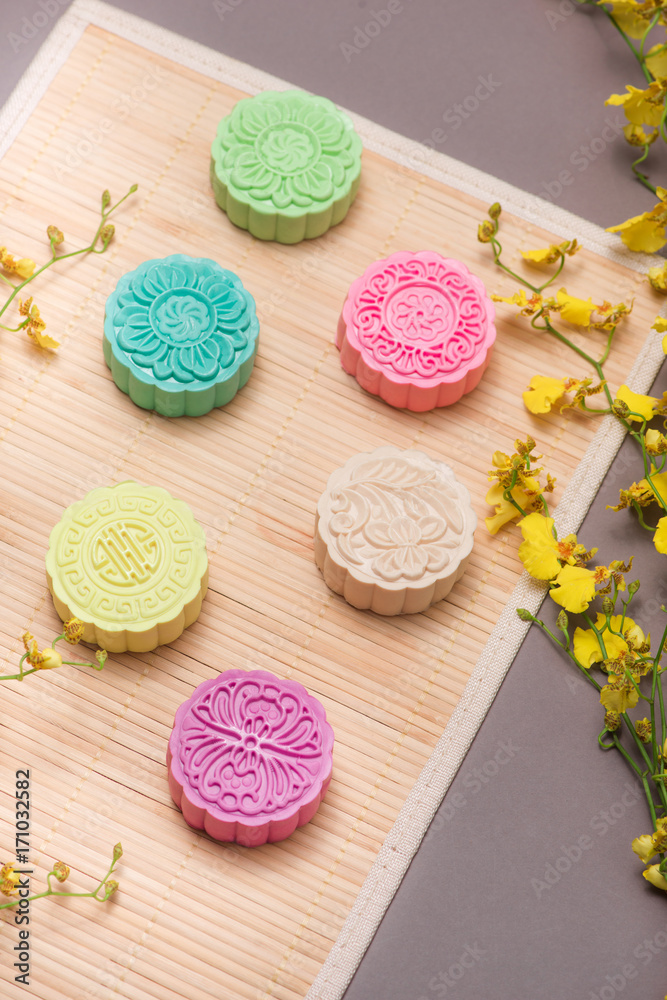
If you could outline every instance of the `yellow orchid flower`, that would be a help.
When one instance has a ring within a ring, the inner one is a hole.
[[[608,232],[619,233],[624,243],[631,251],[653,253],[661,249],[667,241],[665,234],[665,220],[650,218],[649,213],[645,213],[641,215],[633,217],[618,225],[606,228]]]
[[[657,316],[651,328],[654,329],[659,333],[667,333],[667,319]],[[662,342],[663,353],[667,354],[667,336],[664,336]]]
[[[8,252],[5,247],[0,247],[0,264],[4,270],[11,274],[15,274],[24,280],[32,276],[36,265],[35,261],[29,258],[23,258],[16,260],[13,255]]]
[[[7,863],[0,866],[0,891],[5,896],[10,897],[17,894],[17,889],[20,879],[20,874],[15,871],[13,863]]]
[[[643,17],[639,8],[638,0],[597,0],[598,5],[611,6],[610,13],[620,28],[630,37],[638,39],[642,38],[647,29],[649,21],[645,13]]]
[[[530,263],[538,265],[549,264],[555,263],[565,254],[572,256],[580,250],[581,248],[576,239],[570,241],[566,241],[558,245],[553,244],[548,247],[535,250],[521,251],[523,258]]]
[[[608,628],[603,632],[602,639],[605,649],[603,654],[597,635],[592,629],[576,628],[573,639],[573,652],[578,661],[587,668],[606,659],[618,659],[629,650],[628,639],[634,647],[641,646],[645,639],[643,631],[633,620],[626,616],[625,621],[621,615],[611,615]],[[606,623],[606,617],[602,613],[598,613],[595,626],[601,632]],[[614,633],[621,632],[621,623],[623,623],[622,631],[624,638]]]
[[[542,296],[536,293],[532,295],[528,298],[524,289],[521,289],[509,297],[505,297],[491,294],[492,301],[497,302],[502,302],[519,306],[522,315],[531,316],[538,312],[542,308],[543,304]]]
[[[604,706],[607,711],[621,714],[625,713],[628,709],[636,707],[639,697],[639,692],[632,686],[624,685],[617,687],[608,684],[602,687],[600,694],[600,703]]]
[[[546,376],[536,375],[531,378],[528,389],[521,395],[527,409],[534,414],[549,413],[554,402],[561,398],[566,390],[567,380],[554,378]]]
[[[647,273],[647,278],[652,287],[663,294],[667,294],[667,264],[650,268]]]
[[[649,428],[644,435],[645,449],[648,454],[664,454],[667,450],[667,437],[657,429]]]
[[[558,542],[553,533],[554,519],[535,512],[530,514],[522,520],[519,526],[523,536],[524,540],[519,547],[518,554],[526,570],[535,578],[541,580],[550,580],[557,576],[561,569],[561,563],[558,557]]]
[[[568,294],[565,288],[561,288],[557,293],[556,300],[562,317],[567,321],[573,324],[588,327],[591,322],[592,315],[596,311],[596,307],[593,303],[591,298],[585,300]]]
[[[652,835],[647,834],[634,838],[632,842],[632,850],[642,861],[645,865],[657,853],[653,841]]]
[[[661,81],[654,81],[644,90],[626,84],[626,95],[612,94],[604,104],[622,107],[629,122],[635,125],[647,125],[656,127],[660,125],[664,111],[665,84]]]
[[[652,144],[658,137],[659,133],[657,129],[651,132],[647,133],[642,126],[629,123],[622,128],[627,142],[632,146],[641,147]]]
[[[653,542],[657,551],[662,554],[667,554],[667,517],[662,517],[658,522],[656,531],[653,537]]]
[[[573,613],[580,613],[586,610],[595,595],[595,572],[584,567],[565,565],[560,571],[556,579],[557,586],[550,590],[550,597],[567,611]]]
[[[501,483],[494,483],[486,494],[486,502],[495,507],[495,514],[485,519],[486,526],[490,534],[495,534],[506,524],[522,516],[520,512],[507,500],[503,498],[504,489]],[[524,486],[518,484],[511,490],[511,496],[524,510],[530,507],[535,499],[527,494]],[[524,482],[529,488],[539,491],[539,482],[531,477],[525,477]]]
[[[644,878],[657,888],[667,891],[667,880],[659,870],[659,864],[655,864],[645,869],[643,873],[642,872]]]
[[[667,241],[664,228],[667,224],[667,193],[664,188],[657,187],[657,194],[660,201],[650,210],[638,216],[633,217],[616,226],[608,227],[607,231],[620,233],[622,241],[631,251],[657,252]]]
[[[31,326],[27,326],[26,332],[31,339],[41,348],[55,349],[59,347],[60,343],[40,330],[36,329]]]
[[[650,420],[654,414],[654,408],[658,402],[657,398],[636,393],[631,390],[625,385],[621,385],[616,394],[616,398],[626,404],[631,412],[626,418],[631,421],[644,420]],[[638,414],[638,417],[632,414]]]
[[[667,49],[664,44],[656,44],[649,49],[645,56],[645,62],[652,75],[657,79],[667,77]]]

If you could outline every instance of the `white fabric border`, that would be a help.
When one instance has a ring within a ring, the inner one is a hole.
[[[478,661],[447,727],[405,802],[374,863],[333,948],[304,1000],[341,1000],[442,799],[457,772],[529,628],[516,616],[516,609],[523,606],[536,614],[547,588],[524,573],[508,601]],[[56,24],[0,113],[0,159],[4,156],[88,25],[96,25],[212,78],[252,95],[267,89],[287,90],[290,84],[98,0],[76,0]],[[567,238],[577,237],[589,250],[641,273],[662,258],[631,253],[618,246],[618,240],[594,224],[496,178],[399,135],[348,110],[366,147],[395,162],[399,168],[417,171],[488,203],[500,201],[506,211]],[[605,418],[565,491],[555,515],[560,532],[577,531],[623,439],[623,430],[616,420]],[[635,391],[648,392],[664,358],[660,335],[650,333],[627,380]]]

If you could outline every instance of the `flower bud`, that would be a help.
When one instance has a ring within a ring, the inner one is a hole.
[[[53,872],[58,882],[61,883],[65,882],[69,876],[70,872],[70,868],[62,862],[58,861],[53,865]]]
[[[486,243],[490,242],[495,233],[495,228],[489,220],[486,220],[478,226],[478,238],[479,242]]]
[[[604,719],[605,728],[610,732],[617,731],[621,723],[621,718],[619,713],[611,711],[606,711]]]
[[[525,622],[532,622],[535,620],[533,614],[526,609],[521,608],[517,610],[517,614],[520,619]]]
[[[635,724],[635,730],[640,740],[645,743],[649,743],[652,735],[652,726],[650,721],[647,717],[641,720],[638,720]]]
[[[612,615],[614,610],[614,601],[609,597],[605,597],[602,602],[602,610],[605,615]]]
[[[495,221],[500,217],[502,209],[500,203],[496,202],[490,206],[488,210],[488,214],[491,219]]]
[[[114,863],[120,859],[123,855],[123,850],[120,842],[114,846],[113,853],[113,859]]]
[[[628,585],[628,593],[631,598],[634,594],[640,589],[640,580],[635,580]]]
[[[107,899],[117,891],[119,884],[116,880],[110,880],[105,883],[105,899]]]
[[[103,192],[102,197],[102,209],[104,210],[110,204],[111,198],[109,190],[108,189]]]
[[[629,406],[623,400],[619,399],[615,399],[612,405],[611,409],[614,414],[619,417],[625,418],[629,412]]]
[[[52,669],[62,666],[62,656],[53,648],[49,647],[42,650],[41,655],[40,669]]]
[[[100,237],[105,247],[109,244],[113,237],[115,232],[115,227],[112,223],[108,223],[102,227],[100,233]]]
[[[53,246],[58,246],[64,242],[64,236],[62,232],[59,228],[53,225],[49,225],[47,228],[47,234],[50,241]]]
[[[558,615],[556,621],[557,626],[560,630],[564,631],[567,629],[569,621],[568,616],[565,610],[561,610]]]
[[[82,638],[84,631],[84,623],[78,618],[73,617],[64,622],[63,628],[64,632],[64,636],[67,642],[73,645],[78,643]]]

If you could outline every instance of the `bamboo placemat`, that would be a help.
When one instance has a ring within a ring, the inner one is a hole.
[[[119,893],[103,908],[87,900],[46,901],[31,908],[31,993],[40,998],[302,998],[316,975],[410,789],[435,746],[520,572],[516,532],[489,536],[481,523],[469,569],[448,599],[425,614],[390,620],[355,610],[328,592],[312,560],[315,503],[331,471],[354,453],[387,444],[420,448],[449,463],[468,487],[481,522],[491,453],[532,432],[562,491],[598,426],[578,414],[534,419],[522,406],[520,393],[534,373],[585,374],[563,347],[541,339],[499,306],[497,349],[480,388],[452,407],[421,416],[394,410],[363,392],[341,368],[332,338],[347,288],[370,262],[395,250],[429,248],[464,260],[494,292],[510,289],[475,236],[486,204],[367,150],[360,193],[346,221],[317,242],[290,247],[262,243],[232,227],[213,201],[208,181],[209,146],[217,124],[243,93],[92,25],[87,29],[1,163],[2,243],[21,255],[43,257],[45,225],[60,224],[71,247],[85,244],[97,225],[97,206],[104,187],[118,197],[136,180],[140,190],[116,217],[117,235],[107,254],[55,268],[35,284],[34,295],[61,347],[56,354],[41,353],[20,336],[3,333],[0,368],[0,577],[1,583],[0,670],[7,673],[19,661],[21,632],[28,627],[45,645],[59,626],[45,583],[44,560],[48,534],[64,508],[96,486],[128,478],[163,485],[188,502],[207,533],[211,585],[200,620],[175,643],[149,654],[112,656],[102,674],[73,666],[3,687],[0,771],[2,851],[14,856],[13,791],[15,770],[31,768],[33,889],[56,858],[70,863],[75,888],[90,889],[116,841],[124,843]],[[333,782],[316,819],[282,843],[254,850],[221,845],[190,830],[169,799],[164,758],[174,712],[197,684],[230,666],[265,669],[299,680],[323,702],[336,734]],[[119,277],[145,259],[175,252],[211,257],[236,272],[256,298],[261,325],[259,356],[250,382],[228,407],[198,419],[169,420],[136,408],[112,383],[100,349],[104,303]],[[634,313],[619,331],[608,373],[614,385],[625,379],[658,308],[633,270],[585,251],[567,290],[602,301],[637,298]],[[553,238],[517,218],[502,218],[507,257]],[[6,955],[16,942],[11,913],[4,912],[2,934]],[[8,961],[0,974],[11,996],[20,994]]]

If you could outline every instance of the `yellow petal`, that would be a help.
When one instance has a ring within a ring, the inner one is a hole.
[[[33,330],[30,335],[40,348],[46,348],[55,349],[61,345],[55,340],[48,335],[38,330]]]
[[[598,4],[612,7],[611,13],[614,19],[621,29],[632,38],[638,39],[642,38],[648,26],[649,22],[645,17],[642,18],[637,12],[637,5],[636,0],[598,0]]]
[[[658,522],[657,529],[653,537],[654,546],[659,553],[663,554],[667,554],[667,517],[662,517]]]
[[[605,103],[606,105],[622,106],[628,121],[636,125],[642,125],[659,126],[661,121],[664,108],[663,104],[653,102],[648,99],[657,90],[657,86],[654,82],[645,91],[630,85],[626,85],[627,94],[623,95],[614,94],[609,97]]]
[[[658,888],[667,891],[667,881],[661,872],[660,873],[658,864],[654,864],[648,868],[642,873],[645,879]]]
[[[657,131],[647,133],[642,125],[637,125],[629,123],[623,127],[624,135],[629,144],[633,146],[644,146],[651,143],[657,139],[658,135]]]
[[[642,861],[645,865],[657,853],[653,844],[653,836],[647,834],[633,839],[632,844],[632,850]]]
[[[661,249],[667,241],[665,233],[665,223],[657,219],[648,218],[649,212],[642,215],[633,217],[616,226],[608,227],[607,231],[620,233],[622,241],[631,251],[642,251],[652,253]]]
[[[560,571],[556,579],[557,587],[550,591],[550,595],[555,602],[571,613],[580,613],[587,609],[595,594],[595,576],[594,572],[583,567],[566,565]]]
[[[592,629],[584,629],[577,627],[574,634],[573,641],[573,651],[576,658],[584,667],[588,668],[594,664],[600,662],[605,658],[601,650],[599,642],[595,634]]]
[[[509,304],[513,304],[525,307],[528,303],[525,291],[521,289],[510,297],[505,297],[491,294],[491,299],[496,302],[504,302]]]
[[[527,409],[534,414],[538,414],[550,412],[553,403],[561,397],[565,390],[565,380],[538,375],[532,377],[529,384],[530,388],[521,395]]]
[[[532,263],[539,264],[552,263],[560,257],[559,246],[552,245],[548,247],[536,250],[521,251],[523,258]]]
[[[616,659],[629,650],[628,643],[620,636],[612,633],[621,631],[621,625],[623,621],[623,635],[631,639],[635,646],[640,645],[644,640],[644,634],[640,627],[631,619],[626,617],[624,621],[621,615],[610,616],[609,628],[603,632],[602,637],[604,648],[604,653],[595,632],[591,629],[583,629],[578,627],[575,631],[573,639],[573,649],[575,657],[587,668],[606,659]],[[607,620],[603,614],[598,613],[596,621],[596,628],[601,632]]]
[[[596,308],[591,299],[585,300],[569,295],[563,287],[557,293],[557,301],[560,307],[560,313],[565,320],[573,324],[587,327],[590,325],[591,317]]]
[[[495,451],[492,456],[492,464],[499,469],[509,469],[511,462],[511,460],[509,455],[500,451]]]
[[[519,512],[508,502],[498,506],[494,515],[485,519],[486,527],[490,534],[494,535],[506,524],[510,522],[514,519],[520,516]]]
[[[648,420],[652,418],[655,406],[658,401],[657,398],[636,393],[629,389],[625,384],[619,387],[615,397],[628,405],[628,409],[633,412],[626,418],[631,421],[636,421],[641,419]],[[638,414],[642,416],[635,416],[631,414]]]
[[[22,258],[16,262],[15,261],[14,270],[23,279],[29,278],[33,273],[37,263],[29,258]]]
[[[656,473],[654,465],[651,468],[651,482],[644,480],[659,503],[663,502],[667,503],[667,472]]]
[[[535,578],[541,580],[550,580],[557,576],[561,568],[557,555],[556,540],[553,534],[554,519],[535,512],[530,514],[522,520],[519,526],[521,530],[524,540],[519,547],[518,554],[526,570]]]
[[[660,316],[657,316],[653,324],[652,325],[652,329],[655,329],[658,333],[663,333],[667,332],[667,319]],[[664,346],[664,340],[663,343]]]
[[[653,76],[657,78],[662,77],[667,77],[667,50],[663,44],[655,44],[645,55],[645,62]]]
[[[601,689],[600,696],[600,701],[607,711],[623,714],[630,708],[635,707],[639,698],[639,694],[635,688],[629,688],[625,687],[618,689],[606,685]]]

